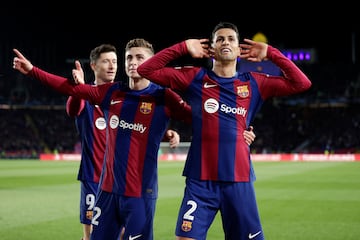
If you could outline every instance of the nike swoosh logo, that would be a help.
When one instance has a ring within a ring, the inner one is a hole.
[[[255,238],[257,236],[262,232],[260,231],[256,232],[258,233],[253,234],[249,233],[248,238],[251,239]]]
[[[110,104],[112,105],[123,102],[120,100],[111,100]]]
[[[218,86],[215,84],[210,84],[207,82],[205,82],[204,87],[205,88],[209,88]]]
[[[138,234],[140,235],[132,236],[130,234],[129,239],[130,240],[134,240],[139,238],[143,235],[142,234]]]

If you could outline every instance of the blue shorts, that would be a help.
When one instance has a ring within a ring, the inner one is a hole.
[[[152,197],[126,197],[112,193],[106,192],[100,190],[97,199],[92,220],[93,228],[91,235],[91,240],[118,240],[122,227],[124,226],[125,230],[123,239],[153,240],[153,224],[156,202],[156,198]]]
[[[81,181],[80,200],[80,223],[90,225],[93,214],[93,209],[95,205],[96,200],[96,196],[98,188],[98,184],[93,182]]]
[[[225,237],[228,240],[238,240],[247,239],[260,240],[264,239],[263,232],[257,206],[253,182],[229,182],[203,181],[187,178],[184,196],[180,208],[176,228],[176,236],[192,238],[199,240],[205,240],[209,229],[218,211],[220,211],[222,220]]]

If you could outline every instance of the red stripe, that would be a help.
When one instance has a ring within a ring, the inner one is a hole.
[[[201,179],[205,179],[218,180],[218,169],[219,149],[218,145],[219,141],[219,118],[218,111],[215,113],[207,113],[204,109],[204,102],[210,98],[216,98],[217,101],[219,101],[219,87],[209,88],[202,88],[202,130],[201,169]],[[202,87],[207,81],[208,83],[213,80],[211,80],[206,76],[203,81]],[[211,135],[211,138],[208,136]]]
[[[128,160],[128,164],[126,174],[126,181],[125,196],[133,196],[137,197],[141,196],[142,184],[142,180],[144,164],[146,154],[146,150],[140,152],[137,150],[142,148],[138,146],[147,146],[148,142],[149,133],[149,129],[146,129],[144,133],[141,133],[133,130],[130,142],[130,148]],[[148,102],[144,102],[140,101],[138,107],[136,115],[134,119],[134,123],[138,123],[141,122],[144,126],[148,126],[150,128],[155,108],[155,101],[149,100]]]

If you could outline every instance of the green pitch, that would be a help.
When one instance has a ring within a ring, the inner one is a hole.
[[[255,184],[260,213],[266,238],[279,240],[283,239],[302,240],[306,239],[319,240],[360,239],[360,162],[254,162],[257,179]],[[18,239],[25,240],[48,240],[81,239],[82,229],[79,220],[79,183],[76,179],[79,162],[43,162],[35,160],[0,160],[0,235],[2,240]],[[184,179],[181,175],[183,162],[159,162],[159,196],[155,220],[155,240],[162,240],[174,239],[174,231],[178,207],[182,198]],[[207,240],[217,240],[224,239],[219,215],[209,231]]]

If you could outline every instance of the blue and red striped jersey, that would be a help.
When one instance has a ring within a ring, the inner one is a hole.
[[[191,122],[191,117],[190,106],[186,104],[178,94],[168,88],[165,88],[153,83],[144,89],[138,91],[129,89],[129,87],[124,84],[117,82],[95,86],[84,84],[74,85],[65,78],[48,73],[36,67],[28,74],[45,84],[64,94],[69,95],[88,100],[91,104],[95,104],[99,105],[104,114],[107,128],[106,145],[105,155],[102,173],[100,180],[99,186],[102,190],[126,196],[134,197],[138,197],[145,193],[157,195],[158,179],[157,170],[158,152],[161,140],[167,128],[170,118]]]
[[[75,118],[75,125],[80,137],[81,145],[81,158],[80,165],[77,177],[78,180],[94,182],[95,183],[99,183],[99,181],[102,169],[104,158],[106,142],[106,122],[102,111],[98,105],[92,105],[87,101],[69,96],[66,106],[68,115]]]
[[[255,115],[260,109],[264,101],[269,97],[290,95],[304,91],[311,86],[311,82],[299,68],[276,49],[268,45],[267,57],[277,65],[283,72],[284,76],[271,76],[261,73],[249,72],[245,73],[237,72],[233,77],[227,78],[217,76],[212,70],[204,67],[189,67],[175,68],[167,66],[171,61],[188,54],[185,42],[181,42],[159,52],[137,68],[138,73],[144,77],[158,84],[183,92],[184,97],[192,109],[192,140],[185,165],[183,175],[194,179],[219,181],[240,182],[255,181],[255,176],[250,156],[250,150],[243,137],[243,132],[250,124]]]

